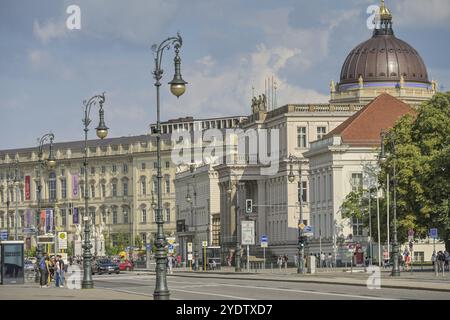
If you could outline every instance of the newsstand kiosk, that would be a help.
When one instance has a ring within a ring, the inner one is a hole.
[[[0,284],[4,285],[9,284],[24,284],[24,241],[0,241],[0,275]]]

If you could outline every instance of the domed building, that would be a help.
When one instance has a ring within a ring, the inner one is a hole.
[[[372,37],[356,46],[348,55],[341,69],[340,80],[336,86],[332,80],[330,87],[331,98],[330,103],[368,103],[382,93],[387,93],[413,106],[431,98],[436,93],[436,82],[429,80],[426,66],[419,53],[409,44],[395,36],[393,28],[392,14],[383,1],[381,1],[380,10],[376,20],[376,25]]]

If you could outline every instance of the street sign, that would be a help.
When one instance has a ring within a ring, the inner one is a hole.
[[[192,253],[192,249],[193,245],[192,242],[188,242],[187,245],[187,251],[190,253]]]
[[[8,240],[8,232],[6,231],[1,231],[0,234],[0,239],[4,241],[7,240]]]
[[[207,247],[207,241],[202,241],[202,245],[203,247]]]
[[[34,228],[23,228],[23,233],[27,234],[31,234],[35,233],[35,232]]]
[[[262,235],[260,238],[261,247],[263,248],[267,248],[268,246],[268,236],[266,235]]]
[[[193,260],[192,257],[193,257],[192,253],[188,253],[188,261],[192,261]]]
[[[311,226],[305,226],[303,230],[303,235],[306,236],[313,236],[313,227]]]
[[[67,232],[58,232],[58,237],[57,235],[58,243],[58,248],[61,249],[67,249]]]
[[[355,245],[352,243],[351,242],[348,246],[348,251],[351,252],[355,252]]]
[[[255,243],[255,221],[241,221],[241,225],[242,245],[254,245]]]
[[[173,245],[175,243],[176,239],[175,237],[168,237],[166,238],[168,243],[171,245]]]
[[[38,244],[53,244],[54,242],[54,237],[52,236],[38,236]]]
[[[303,230],[305,228],[305,224],[301,223],[298,225],[301,230]]]
[[[169,245],[168,248],[169,253],[173,253],[174,251],[174,246],[173,245]]]
[[[431,228],[430,231],[430,237],[433,239],[437,239],[438,237],[438,232],[437,228]]]

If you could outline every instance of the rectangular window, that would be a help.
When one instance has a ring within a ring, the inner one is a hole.
[[[146,164],[145,163],[141,163],[141,169],[144,170],[146,169]]]
[[[105,198],[106,196],[106,186],[107,185],[103,184],[101,186],[102,197]]]
[[[80,185],[80,194],[83,199],[85,196],[85,191],[84,184]]]
[[[323,138],[325,136],[326,132],[326,127],[317,127],[317,140],[319,140]]]
[[[352,173],[351,183],[352,187],[352,191],[356,192],[362,189],[363,186],[362,173]]]
[[[106,224],[106,221],[107,213],[105,208],[103,208],[102,211],[102,220],[103,224]]]
[[[95,198],[95,185],[91,185],[91,197],[94,198]]]
[[[95,167],[91,167],[91,174],[95,174]]]
[[[297,127],[297,147],[302,148],[307,148],[307,140],[306,131],[306,127]]]
[[[170,168],[170,163],[171,162],[167,161],[166,160],[165,165],[166,168]]]
[[[117,185],[118,184],[114,183],[112,185],[112,195],[113,197],[117,197]]]
[[[66,210],[67,209],[63,208],[61,210],[60,208],[61,218],[61,223],[64,228],[66,227],[67,219]]]
[[[112,209],[113,219],[113,224],[117,224],[117,207],[113,207]]]
[[[170,193],[170,176],[166,176],[165,179],[166,193]]]
[[[61,197],[62,199],[66,199],[67,197],[67,182],[65,178],[61,179]]]
[[[146,245],[147,243],[147,234],[145,233],[141,233],[141,239],[143,244]]]
[[[363,226],[362,221],[354,217],[353,216],[352,222],[353,220],[353,236],[362,236],[363,234]]]
[[[141,191],[142,195],[146,195],[146,181],[147,180],[143,179],[141,181]]]
[[[301,199],[303,203],[307,202],[307,183],[306,181],[302,181],[300,186],[300,182],[298,182],[298,200],[300,200],[300,196],[302,197]]]
[[[170,223],[171,219],[170,214],[170,208],[166,208],[166,215],[165,219],[166,218],[165,222],[168,223]]]
[[[123,194],[124,196],[128,196],[128,183],[123,183]]]
[[[129,213],[127,208],[123,208],[123,222],[124,224],[128,224],[129,217]]]
[[[124,163],[126,164],[123,164],[123,173],[128,173],[128,164]]]
[[[105,166],[101,166],[101,173],[104,174],[106,173],[106,167]]]
[[[49,179],[49,199],[52,200],[56,200],[56,177],[53,172],[53,174]]]
[[[81,167],[80,170],[80,174],[83,175],[84,175],[85,171],[84,172],[84,167]]]
[[[112,165],[112,172],[115,173],[117,172],[117,166],[116,165]]]
[[[157,162],[154,162],[154,169],[157,169]]]
[[[145,224],[146,222],[147,224],[147,213],[145,207],[143,210],[142,208],[141,222]]]
[[[61,169],[61,176],[64,176],[65,174],[65,169]]]

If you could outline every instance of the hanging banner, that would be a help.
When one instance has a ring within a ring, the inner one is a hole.
[[[78,208],[73,208],[73,224],[79,224],[79,213]]]
[[[25,176],[25,200],[30,200],[30,176]]]
[[[72,196],[73,198],[77,198],[79,195],[78,191],[79,187],[79,183],[78,182],[79,178],[78,174],[74,174],[73,176],[72,174]]]
[[[43,230],[43,229],[45,230],[46,213],[46,211],[45,210],[41,210],[40,217],[40,229]]]
[[[46,212],[46,229],[45,227],[46,233],[52,233],[53,231],[53,210],[51,209],[47,209]]]

